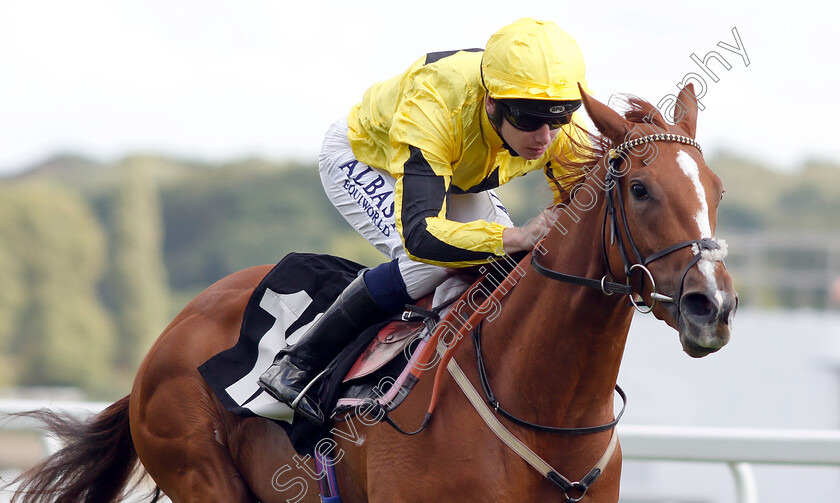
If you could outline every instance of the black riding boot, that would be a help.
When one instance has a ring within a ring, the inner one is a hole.
[[[309,387],[319,378],[320,374],[336,355],[356,337],[361,330],[383,319],[388,314],[381,309],[369,291],[362,274],[350,283],[329,308],[301,338],[298,342],[289,348],[280,352],[269,369],[262,374],[258,382],[259,386],[277,400],[286,404],[310,421],[316,424],[323,423],[324,417],[317,400],[305,395]]]

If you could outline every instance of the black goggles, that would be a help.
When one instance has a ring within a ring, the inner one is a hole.
[[[555,130],[571,122],[572,113],[580,106],[578,101],[577,106],[569,107],[562,113],[558,115],[542,115],[531,113],[525,110],[513,107],[509,104],[502,101],[497,101],[503,117],[516,129],[527,132],[532,132],[538,130],[544,125],[548,125],[550,130]]]

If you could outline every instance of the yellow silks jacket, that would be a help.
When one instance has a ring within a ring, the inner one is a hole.
[[[482,49],[432,53],[416,61],[402,74],[374,85],[365,92],[363,100],[350,111],[348,118],[350,144],[357,159],[367,165],[387,171],[396,178],[395,209],[396,225],[409,256],[415,260],[447,267],[462,267],[485,263],[504,255],[502,237],[504,226],[482,220],[464,223],[447,220],[446,199],[447,194],[473,193],[494,188],[528,172],[548,167],[559,180],[578,179],[582,173],[565,173],[551,157],[573,157],[569,135],[584,144],[587,140],[581,129],[570,124],[563,127],[546,153],[539,159],[529,161],[510,153],[492,126],[486,112],[481,72]],[[579,99],[579,94],[563,99]],[[579,122],[576,113],[572,123]]]

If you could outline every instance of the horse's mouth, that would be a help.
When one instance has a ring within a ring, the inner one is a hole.
[[[679,323],[679,336],[682,347],[685,353],[694,358],[700,358],[706,356],[719,350],[729,342],[731,333],[729,323],[722,321],[700,324],[690,323],[684,316]]]
[[[697,343],[690,337],[681,336],[680,339],[684,352],[693,358],[701,358],[716,352],[722,348],[726,343],[711,347],[703,346]]]

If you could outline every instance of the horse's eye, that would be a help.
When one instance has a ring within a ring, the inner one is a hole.
[[[646,187],[640,183],[636,182],[631,185],[630,190],[634,198],[638,200],[644,200],[648,198],[648,193]]]

